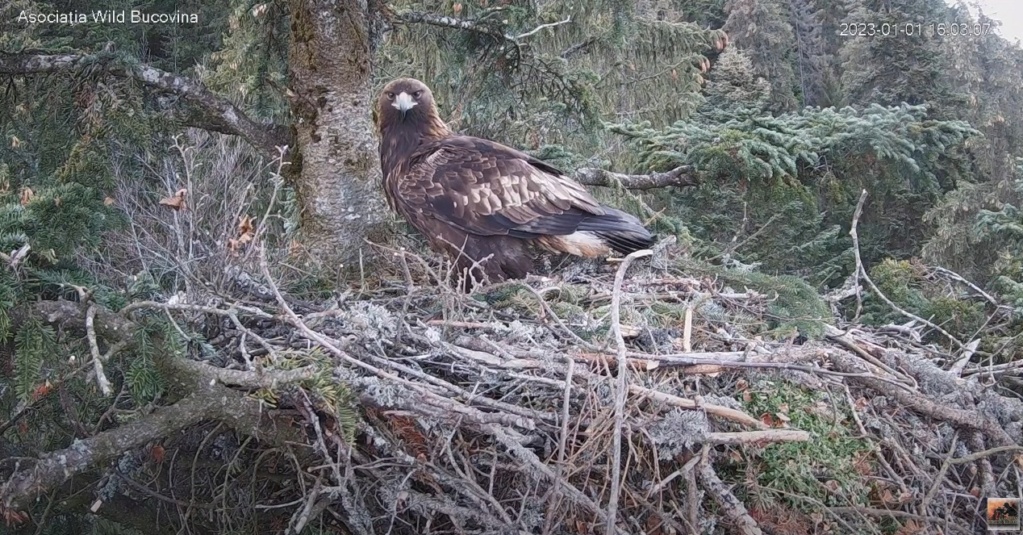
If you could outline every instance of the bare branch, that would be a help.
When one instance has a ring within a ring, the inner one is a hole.
[[[698,185],[699,181],[693,168],[687,165],[678,167],[670,171],[643,175],[628,175],[595,168],[582,168],[577,170],[573,176],[576,181],[583,185],[612,187],[620,186],[628,189],[643,190],[675,186],[680,187],[690,187]]]
[[[109,379],[106,377],[103,366],[103,358],[99,350],[95,330],[94,323],[96,312],[96,305],[92,304],[89,308],[86,315],[85,325],[96,379],[101,392],[105,398],[112,395],[112,388]]]
[[[436,26],[464,30],[491,36],[500,40],[516,42],[516,38],[497,29],[491,24],[477,20],[460,19],[426,12],[414,11],[410,11],[398,14],[396,18],[405,23],[412,24],[421,23]]]
[[[167,436],[175,431],[196,423],[207,417],[213,404],[211,400],[195,396],[190,396],[173,405],[158,409],[146,417],[77,442],[67,448],[46,454],[32,467],[16,473],[0,489],[0,499],[5,507],[19,509],[31,503],[35,496],[61,485],[73,476],[84,472],[112,459],[126,451],[139,447],[152,440]]]
[[[264,125],[252,120],[240,109],[228,100],[213,93],[200,82],[170,73],[145,64],[128,62],[113,54],[60,54],[54,55],[32,54],[0,54],[0,75],[26,75],[65,72],[81,72],[93,67],[101,67],[113,75],[135,80],[149,87],[180,96],[203,111],[205,121],[194,120],[185,122],[191,124],[204,124],[212,130],[240,136],[271,159],[278,156],[277,146],[287,144],[286,140],[270,134],[277,131],[272,126]]]
[[[625,274],[629,267],[635,259],[653,255],[652,251],[647,248],[629,253],[617,270],[613,285],[613,292],[611,312],[611,327],[617,346],[617,376],[614,390],[615,394],[614,413],[614,431],[612,441],[612,465],[609,501],[605,533],[613,533],[617,516],[618,501],[620,496],[622,474],[621,469],[621,457],[622,435],[625,419],[625,406],[629,391],[628,368],[626,355],[627,349],[622,333],[620,317],[622,286]]]
[[[710,462],[700,462],[696,472],[703,487],[718,505],[724,516],[730,520],[735,532],[747,535],[759,535],[763,533],[757,523],[749,514],[745,506],[732,492],[728,485],[723,482],[717,475]]]
[[[883,294],[873,282],[862,263],[859,252],[859,244],[857,232],[857,224],[862,212],[863,206],[867,196],[867,192],[864,188],[861,193],[853,218],[850,233],[855,244],[853,244],[857,270],[876,295],[892,308],[901,314],[911,319],[916,320],[925,325],[939,332],[947,338],[956,346],[960,349],[964,349],[966,345],[944,329],[937,325],[900,307]]]
[[[566,24],[571,22],[571,17],[566,17],[566,19],[557,22],[542,24],[538,26],[532,30],[525,32],[514,37],[513,39],[517,41],[535,34],[545,29],[554,27]]]

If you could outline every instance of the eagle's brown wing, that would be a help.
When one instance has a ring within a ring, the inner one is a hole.
[[[486,236],[505,235],[518,238],[534,238],[546,235],[566,235],[575,232],[583,220],[605,214],[604,209],[583,187],[566,177],[558,170],[521,152],[494,142],[466,136],[452,136],[424,144],[396,170],[398,176],[391,177],[398,202],[409,212],[418,216],[438,219],[471,234]]]

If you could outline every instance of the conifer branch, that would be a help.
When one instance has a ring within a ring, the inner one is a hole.
[[[516,41],[515,37],[505,33],[495,28],[494,25],[478,20],[466,19],[461,19],[432,13],[417,11],[410,11],[397,14],[397,18],[401,21],[408,24],[416,24],[421,23],[441,27],[464,30],[491,36],[500,40],[504,40],[512,42]]]
[[[531,30],[515,35],[508,34],[500,30],[496,24],[489,23],[481,19],[461,19],[432,13],[417,11],[408,11],[397,15],[398,19],[405,23],[412,24],[421,23],[436,26],[463,30],[488,35],[503,41],[507,41],[518,47],[523,39],[527,38],[543,30],[571,23],[571,17],[555,22],[541,24]]]
[[[631,175],[618,173],[596,168],[581,168],[574,173],[573,178],[582,185],[612,187],[620,186],[627,189],[640,190],[652,189],[675,186],[682,187],[689,187],[698,185],[699,181],[696,175],[695,169],[687,165],[682,165],[670,171],[643,175]]]
[[[112,53],[94,54],[0,54],[0,74],[14,76],[68,72],[90,72],[97,67],[112,75],[137,81],[148,87],[170,93],[181,97],[201,110],[201,119],[190,115],[186,124],[218,132],[238,135],[269,157],[274,159],[279,154],[276,147],[287,143],[273,134],[276,128],[255,122],[230,101],[210,91],[199,81],[170,73],[143,63],[131,63]]]

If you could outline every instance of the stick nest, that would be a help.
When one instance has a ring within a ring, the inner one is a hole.
[[[208,475],[260,511],[275,507],[282,527],[296,532],[311,522],[353,533],[824,533],[973,533],[984,527],[985,497],[1013,496],[1018,483],[1021,403],[989,387],[995,373],[972,364],[946,371],[961,354],[921,341],[921,329],[911,324],[881,328],[836,324],[830,317],[812,318],[819,332],[805,333],[806,317],[778,318],[780,293],[754,289],[723,277],[688,275],[670,263],[679,251],[657,251],[652,259],[613,265],[576,264],[553,278],[534,278],[484,287],[469,295],[452,290],[439,266],[405,251],[387,250],[395,270],[322,302],[295,299],[277,287],[264,259],[260,275],[236,277],[239,301],[194,308],[160,305],[194,332],[206,333],[220,367],[272,374],[309,365],[319,371],[299,383],[251,390],[306,433],[310,447],[284,453],[276,446],[233,445],[237,460],[247,446],[252,471],[257,457],[280,456],[279,470],[298,484],[265,482],[259,489],[236,485],[225,467]],[[233,526],[245,521],[244,507],[223,513]]]

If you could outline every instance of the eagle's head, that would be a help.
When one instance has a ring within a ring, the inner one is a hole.
[[[431,90],[421,81],[410,78],[401,78],[392,81],[385,86],[381,92],[378,101],[378,118],[380,125],[396,125],[402,123],[409,123],[428,124],[438,117]]]

